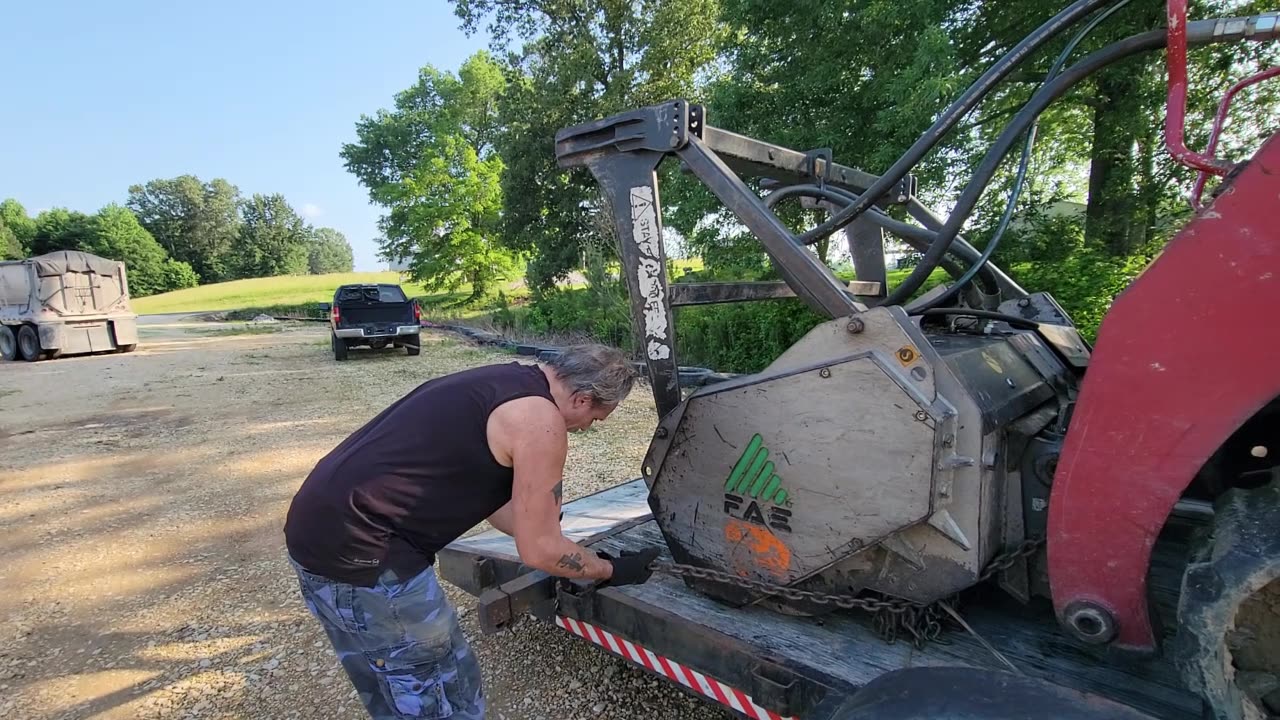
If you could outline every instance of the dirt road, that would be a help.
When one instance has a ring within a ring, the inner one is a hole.
[[[324,328],[223,326],[167,317],[143,325],[142,345],[135,354],[63,359],[33,364],[0,363],[0,686],[0,718],[358,718],[363,716],[321,633],[297,597],[296,581],[285,560],[281,527],[288,501],[315,460],[393,400],[429,377],[509,357],[464,346],[451,338],[425,337],[423,355],[412,359],[399,352],[353,352],[351,362],[334,363]],[[726,718],[724,714],[553,628],[526,622],[507,635],[479,638],[468,597],[450,588],[484,668],[492,718]],[[654,421],[651,399],[640,390],[601,429],[573,437],[565,493],[574,498],[634,476]]]

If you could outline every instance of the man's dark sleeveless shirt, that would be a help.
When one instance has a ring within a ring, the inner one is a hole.
[[[514,363],[472,369],[428,381],[378,415],[318,462],[293,499],[285,523],[286,544],[293,559],[309,571],[337,581],[371,587],[383,570],[392,569],[403,578],[418,573],[433,563],[435,553],[510,501],[514,471],[497,463],[488,446],[486,428],[490,413],[505,402],[530,395],[552,399],[547,379],[539,367]]]

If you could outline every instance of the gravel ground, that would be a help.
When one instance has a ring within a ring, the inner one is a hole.
[[[357,718],[364,716],[317,625],[303,607],[283,552],[282,521],[288,501],[317,458],[404,392],[433,376],[472,366],[511,359],[440,336],[425,336],[423,354],[354,352],[350,362],[334,363],[323,327],[252,328],[165,320],[143,326],[142,345],[135,354],[72,358],[34,364],[0,363],[0,665],[0,718]],[[484,669],[492,719],[642,718],[723,719],[730,715],[552,627],[526,621],[500,636],[479,636],[469,595],[448,587]],[[601,428],[572,437],[565,494],[578,497],[635,476],[655,418],[650,395],[641,388]]]

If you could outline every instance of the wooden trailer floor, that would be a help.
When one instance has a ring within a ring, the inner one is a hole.
[[[947,631],[943,643],[931,643],[919,650],[904,641],[886,645],[871,629],[867,619],[848,610],[818,618],[789,617],[763,608],[731,608],[690,589],[678,578],[656,575],[644,585],[604,589],[602,595],[622,594],[637,602],[757,648],[760,654],[779,658],[854,689],[886,672],[907,667],[955,665],[995,669],[1008,669],[988,649],[961,628]],[[1158,718],[1199,719],[1199,699],[1185,689],[1170,660],[1159,658],[1146,660],[1121,657],[1073,641],[1060,632],[1048,601],[1038,600],[1025,607],[1000,593],[985,593],[986,600],[969,599],[959,611],[972,628],[1025,674],[1129,704]],[[562,525],[567,536],[594,548],[613,552],[665,544],[646,502],[647,489],[640,479],[567,504]],[[1182,567],[1180,543],[1174,542],[1158,554],[1151,582],[1163,614],[1168,615],[1174,603]],[[446,550],[518,564],[513,539],[495,530],[458,540]]]

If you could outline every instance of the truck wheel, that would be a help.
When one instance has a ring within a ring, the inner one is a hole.
[[[0,358],[6,361],[15,361],[18,357],[18,349],[16,336],[10,326],[0,325]]]
[[[40,359],[43,351],[40,346],[38,335],[35,329],[29,325],[23,325],[19,330],[17,334],[17,342],[19,351],[23,359],[29,362],[34,362]]]
[[[331,338],[332,349],[336,361],[343,361],[347,360],[348,354],[348,348],[344,340],[337,337],[335,333]]]
[[[411,336],[410,342],[413,344],[406,343],[404,346],[409,356],[416,356],[420,355],[421,345],[420,335]]]
[[[118,346],[118,352],[123,353],[128,353],[133,352],[137,346],[136,342],[132,344],[126,344]]]

